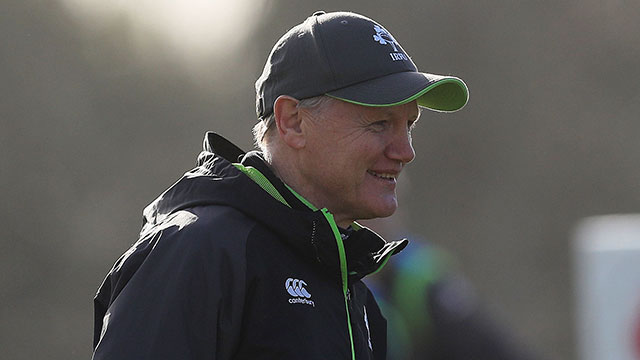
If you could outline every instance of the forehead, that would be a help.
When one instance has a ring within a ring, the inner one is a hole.
[[[340,100],[334,100],[329,105],[332,111],[340,115],[350,115],[357,114],[361,116],[376,118],[391,118],[416,119],[420,114],[420,109],[415,101],[399,105],[389,106],[367,106],[355,104]]]

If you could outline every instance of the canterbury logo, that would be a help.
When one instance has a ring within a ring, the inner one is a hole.
[[[307,283],[303,280],[291,278],[287,278],[285,282],[285,288],[288,293],[295,298],[289,299],[289,303],[293,304],[296,303],[311,305],[315,308],[315,304],[313,300],[308,300],[311,298],[311,294],[306,290]]]
[[[301,297],[310,298],[311,294],[304,287],[308,285],[302,280],[289,278],[285,281],[285,288],[289,294],[295,297]]]

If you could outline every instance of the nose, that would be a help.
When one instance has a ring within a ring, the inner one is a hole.
[[[396,131],[387,147],[386,152],[386,156],[391,159],[399,161],[404,164],[410,163],[415,157],[415,153],[414,149],[412,145],[412,141],[411,134],[408,127],[398,127],[400,128]]]

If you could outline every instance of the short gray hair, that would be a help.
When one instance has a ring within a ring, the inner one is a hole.
[[[269,141],[268,133],[275,127],[275,116],[273,112],[265,118],[260,120],[254,126],[252,130],[255,144],[261,151],[265,152]],[[307,109],[317,109],[321,108],[335,99],[325,95],[321,95],[315,97],[307,98],[299,100],[297,107]]]

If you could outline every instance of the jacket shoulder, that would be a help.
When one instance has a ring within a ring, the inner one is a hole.
[[[253,227],[253,222],[239,211],[225,206],[212,206],[208,205],[178,211],[142,233],[139,241],[118,260],[97,294],[95,304],[94,359],[112,359],[184,358],[184,353],[207,354],[216,354],[225,359],[231,354],[238,341],[245,294],[246,258],[246,245],[247,237]]]
[[[179,229],[188,238],[195,241],[194,245],[199,246],[208,245],[218,247],[236,246],[240,243],[246,243],[246,240],[252,230],[255,226],[256,222],[238,210],[228,206],[214,205],[206,205],[183,210],[176,213],[187,213],[190,218],[189,224]]]

